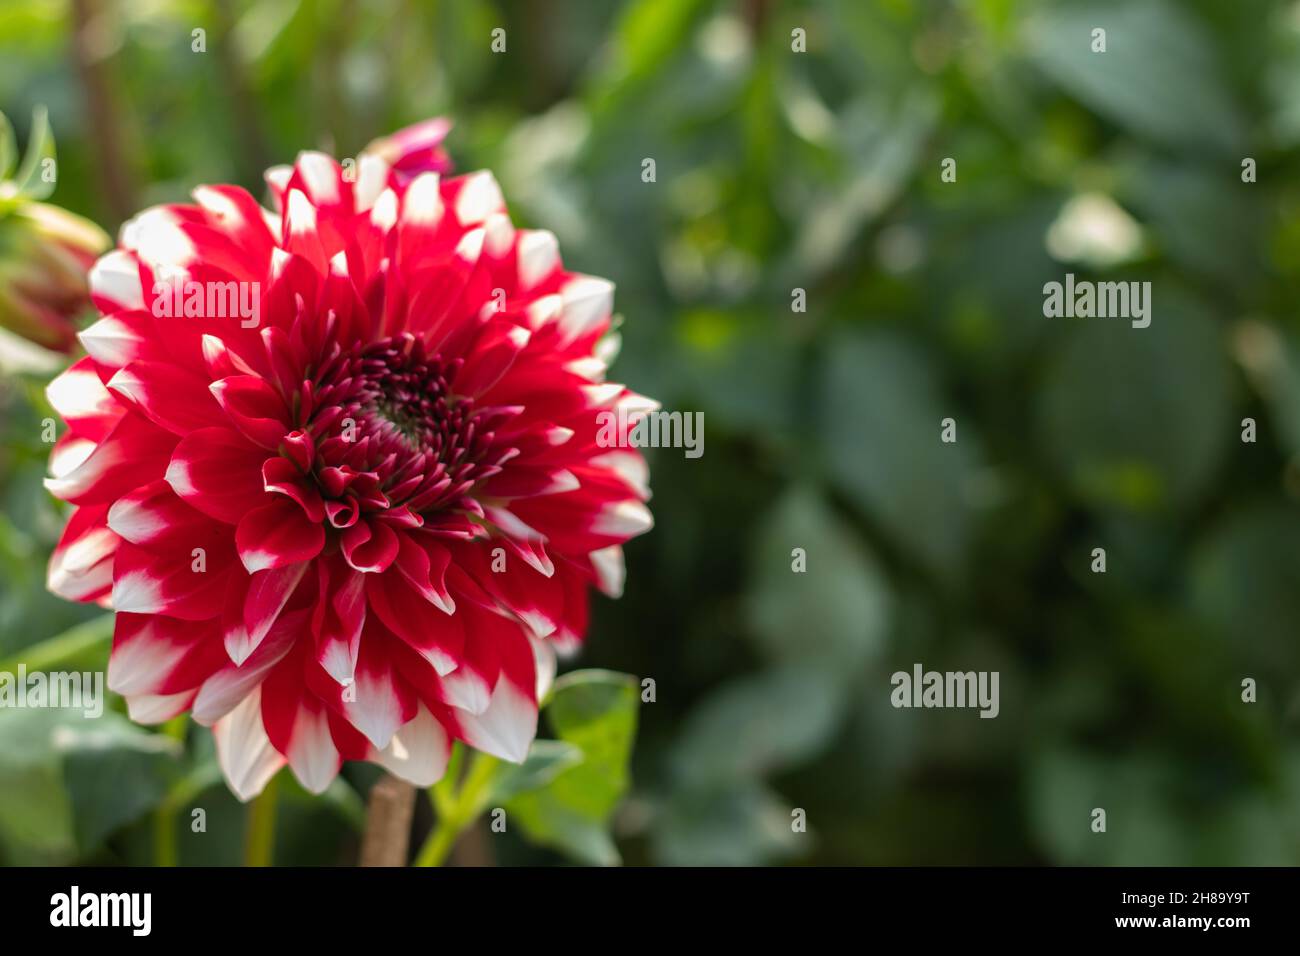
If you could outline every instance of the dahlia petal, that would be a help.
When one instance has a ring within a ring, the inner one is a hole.
[[[127,698],[145,695],[170,695],[194,690],[221,666],[220,649],[214,639],[215,629],[159,615],[120,613],[116,616],[112,650],[109,661],[107,680],[109,689]],[[218,655],[211,653],[215,645]]]
[[[450,122],[445,118],[439,117],[419,122],[368,144],[361,158],[371,157],[382,158],[387,165],[391,163],[395,181],[402,183],[423,170],[444,171],[450,168],[450,161],[441,145],[451,127]]]
[[[437,173],[426,172],[420,174],[411,182],[402,198],[400,220],[404,231],[413,228],[427,231],[426,235],[431,235],[443,215],[443,204],[440,192],[440,178]]]
[[[325,520],[326,512],[320,492],[312,482],[303,475],[307,468],[300,470],[284,457],[268,458],[263,465],[263,484],[266,491],[282,495],[294,502],[302,515],[311,523],[318,524]]]
[[[592,457],[587,464],[618,476],[640,499],[647,500],[652,496],[648,483],[649,473],[644,456],[637,452],[629,450],[616,450]]]
[[[551,547],[563,553],[576,554],[588,553],[615,544],[622,544],[631,537],[648,530],[654,524],[651,514],[639,500],[614,497],[615,494],[628,494],[620,481],[611,488],[598,488],[584,480],[583,488],[577,492],[515,500],[510,509],[530,526],[544,531]]]
[[[323,708],[312,710],[301,708],[294,724],[287,754],[289,765],[295,776],[305,789],[314,794],[323,793],[333,781],[341,768],[342,760],[331,733],[327,712]]]
[[[163,479],[150,483],[119,498],[107,511],[107,525],[120,537],[136,545],[179,545],[210,537],[214,532],[212,519],[185,503]]]
[[[592,355],[577,359],[568,363],[564,367],[566,371],[579,376],[591,382],[596,383],[603,382],[608,370],[607,364],[596,356]]]
[[[460,737],[475,748],[513,763],[523,763],[537,731],[536,673],[533,653],[521,633],[517,641],[505,645],[501,673],[487,708],[478,715],[461,712],[456,713]]]
[[[246,630],[246,643],[238,643],[228,634],[227,649],[232,661],[239,665],[255,650],[270,631],[306,572],[308,564],[304,562],[275,568],[257,571],[251,577],[244,605],[244,622]]]
[[[506,257],[514,246],[516,231],[508,215],[502,212],[496,212],[487,216],[483,221],[485,236],[485,251],[489,257],[495,260],[500,260]]]
[[[241,802],[246,802],[261,793],[265,786],[284,765],[286,760],[273,746],[263,726],[260,687],[255,687],[238,705],[215,723],[213,731],[219,765],[230,789]]]
[[[261,500],[264,495],[261,468],[267,454],[254,448],[240,433],[223,427],[201,429],[182,438],[173,451],[165,473],[165,480],[180,497],[203,513],[229,524],[238,524],[253,502]]]
[[[128,715],[133,722],[148,725],[161,724],[182,714],[190,705],[196,693],[192,690],[168,695],[137,695],[126,699]]]
[[[200,346],[204,364],[211,378],[218,379],[234,375],[256,374],[255,370],[230,346],[229,342],[214,335],[204,333],[200,339]]]
[[[296,649],[278,663],[262,685],[261,704],[262,721],[272,745],[286,757],[295,776],[307,791],[319,794],[327,788],[341,768],[342,759],[333,739],[325,706],[302,686],[301,653]]]
[[[362,640],[353,693],[340,695],[340,709],[348,722],[379,751],[388,747],[397,729],[415,716],[418,702],[407,684],[399,679],[387,646],[391,638],[378,628],[368,627]]]
[[[317,226],[317,211],[305,194],[297,189],[290,189],[284,220],[284,249],[292,254],[304,257],[320,274],[328,270],[328,260]]]
[[[62,479],[71,474],[85,462],[100,443],[68,433],[57,439],[51,451],[49,467],[51,478]]]
[[[555,494],[577,490],[581,486],[578,478],[569,469],[557,467],[533,467],[516,465],[489,479],[484,485],[484,493],[494,498],[507,499]]]
[[[89,455],[72,470],[46,479],[45,486],[55,496],[75,504],[100,504],[112,501],[131,490],[162,476],[177,439],[137,414],[128,413],[121,418],[107,437],[90,451]]]
[[[316,658],[322,669],[341,685],[347,685],[355,679],[362,630],[366,619],[365,575],[352,569],[336,557],[317,563],[320,584],[318,601],[312,615],[312,628],[317,637]]]
[[[386,186],[390,166],[384,159],[372,153],[364,153],[358,158],[357,171],[357,179],[354,190],[354,199],[356,212],[360,213],[368,211]]]
[[[88,277],[92,302],[105,315],[125,310],[143,309],[144,300],[139,263],[133,254],[120,250],[113,250],[100,258],[91,269]]]
[[[319,523],[311,521],[295,503],[280,497],[250,511],[242,519],[237,527],[235,538],[241,561],[250,574],[264,570],[310,561],[321,551],[325,543],[325,531]]]
[[[70,432],[97,442],[106,438],[125,411],[104,385],[95,368],[95,361],[87,356],[79,360],[54,379],[46,389],[46,395],[52,406],[68,423]]]
[[[622,596],[626,572],[622,548],[618,545],[611,546],[591,552],[589,557],[596,572],[598,585],[601,591],[608,596],[616,599]]]
[[[144,614],[163,614],[189,621],[203,621],[216,617],[221,610],[232,558],[211,539],[200,539],[200,544],[191,550],[176,549],[156,554],[125,541],[121,542],[115,555],[112,596],[114,610]]]
[[[240,663],[229,661],[210,675],[200,686],[192,705],[192,716],[197,723],[209,726],[228,714],[251,693],[255,691],[268,674],[289,651],[307,624],[307,611],[283,613],[257,648]]]
[[[627,538],[641,534],[653,527],[653,517],[644,504],[635,500],[625,500],[606,506],[593,523],[592,530],[598,534]]]
[[[460,617],[455,614],[449,615],[435,607],[396,569],[384,573],[369,575],[366,585],[368,603],[388,629],[412,647],[442,675],[452,673],[462,655],[467,640]]]
[[[230,376],[212,383],[209,389],[236,428],[254,443],[271,450],[277,449],[281,440],[290,431],[288,411],[279,395],[261,378],[249,375]]]
[[[344,530],[341,539],[341,549],[348,563],[356,570],[369,573],[384,572],[395,560],[400,547],[397,534],[385,523],[360,521]]]
[[[557,238],[548,230],[524,230],[519,233],[517,245],[517,270],[521,289],[525,291],[533,289],[540,285],[554,273],[560,262]]]
[[[123,311],[101,318],[79,333],[78,337],[86,351],[95,361],[108,368],[119,368],[147,354],[153,327],[152,317],[147,313],[139,311]]]
[[[398,777],[417,787],[430,787],[443,777],[450,757],[451,739],[444,727],[424,705],[420,703],[416,716],[398,730],[393,736],[387,747],[371,753],[371,759]]]
[[[103,598],[111,591],[114,558],[120,538],[104,524],[108,509],[102,505],[77,508],[63,532],[51,556],[47,574],[47,585],[52,592],[67,599],[77,601],[94,601]]]
[[[277,211],[283,209],[283,198],[293,174],[293,167],[286,165],[279,165],[268,168],[264,173],[264,179],[270,191]]]
[[[577,275],[566,282],[560,293],[563,303],[561,324],[562,334],[561,344],[565,345],[594,333],[598,334],[606,328],[612,311],[614,285],[607,280],[591,276]]]
[[[342,198],[342,170],[332,157],[318,151],[302,151],[298,156],[295,165],[295,172],[303,183],[307,195],[314,206],[333,205],[338,204]]]
[[[544,576],[549,577],[554,573],[554,565],[546,550],[546,537],[523,521],[507,507],[490,507],[485,509],[485,516],[505,534],[508,546],[530,566]]]
[[[562,560],[556,571],[563,590],[564,607],[561,621],[554,634],[547,638],[547,642],[557,653],[566,655],[577,650],[585,635],[589,619],[590,588],[589,583],[598,573],[590,565],[583,567],[581,563]]]
[[[123,247],[136,253],[137,259],[156,270],[183,269],[200,260],[198,245],[187,233],[187,226],[175,207],[157,206],[145,210],[122,225],[120,240]]]
[[[484,611],[468,603],[463,613],[468,637],[457,669],[442,677],[440,699],[451,706],[475,715],[483,713],[491,703],[492,692],[501,674],[501,656],[497,648],[500,643],[514,639],[517,632],[517,625],[495,613]]]
[[[536,637],[543,638],[554,632],[563,620],[564,597],[562,584],[554,574],[548,577],[525,565],[507,567],[506,571],[478,577],[479,583],[525,624]]]
[[[528,345],[531,335],[526,328],[507,323],[496,322],[480,338],[475,349],[456,376],[455,385],[458,393],[475,398],[485,392],[501,379]]]
[[[450,552],[436,541],[426,537],[418,543],[410,536],[402,535],[399,539],[399,551],[395,563],[396,570],[428,601],[447,614],[455,614],[455,603],[445,584],[445,573],[451,559]]]
[[[122,368],[108,381],[107,387],[127,400],[158,426],[181,436],[198,429],[222,424],[221,409],[214,401],[205,381],[178,366],[158,361],[143,361],[137,360]]]
[[[448,192],[453,195],[454,208],[457,219],[465,227],[485,222],[492,214],[505,212],[505,202],[498,183],[490,171],[479,171],[453,179],[448,182]]]
[[[400,203],[398,196],[392,189],[385,189],[380,193],[371,209],[368,220],[375,230],[385,234],[397,223]]]
[[[534,660],[536,671],[536,699],[539,703],[545,700],[554,682],[557,670],[557,656],[554,648],[549,641],[530,637],[529,641],[534,654]]]
[[[267,226],[263,215],[264,211],[253,197],[244,189],[230,185],[198,186],[193,192],[194,199],[206,213],[210,222],[232,237],[237,247],[246,252],[249,263],[250,277],[256,278],[264,274],[275,238]]]

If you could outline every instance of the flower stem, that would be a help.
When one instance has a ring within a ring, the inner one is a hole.
[[[421,867],[441,866],[464,829],[474,822],[484,809],[490,793],[490,787],[498,762],[497,758],[480,752],[475,754],[468,770],[458,788],[455,783],[457,773],[463,760],[463,746],[457,744],[446,773],[441,781],[429,790],[430,798],[438,815],[434,828],[417,857],[415,865]]]
[[[249,867],[267,867],[272,865],[274,846],[277,795],[277,778],[273,777],[266,785],[261,794],[250,803],[248,810],[244,852],[244,864]]]
[[[416,795],[413,785],[392,775],[385,775],[372,788],[368,801],[366,825],[361,848],[359,866],[402,867],[407,863],[410,840],[410,833]]]
[[[177,806],[170,793],[155,809],[153,817],[154,851],[154,865],[158,867],[176,867],[179,863],[179,854],[176,830],[176,816]],[[178,742],[183,748],[187,729],[187,718],[183,715],[172,719],[163,726],[162,733],[167,737]]]

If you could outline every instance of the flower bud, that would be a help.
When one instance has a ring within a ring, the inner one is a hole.
[[[0,113],[0,326],[51,350],[68,351],[75,345],[76,317],[90,306],[87,274],[97,257],[109,248],[112,240],[94,223],[43,201],[54,190],[54,143],[44,109],[37,109],[33,115],[32,132],[26,155],[13,178],[9,178],[17,159],[12,128]]]
[[[452,127],[449,119],[438,117],[419,122],[373,141],[363,151],[378,156],[388,164],[400,184],[404,186],[421,173],[426,172],[446,173],[452,169],[452,162],[441,144]]]
[[[68,351],[75,344],[76,317],[90,307],[87,274],[97,257],[109,247],[110,239],[96,224],[50,204],[35,202],[19,202],[0,214],[0,325],[50,350]]]

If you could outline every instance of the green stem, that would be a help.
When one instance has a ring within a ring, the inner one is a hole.
[[[461,833],[479,817],[485,807],[490,791],[490,786],[499,761],[495,757],[482,753],[476,753],[458,789],[455,783],[463,758],[463,747],[457,744],[443,779],[429,791],[431,801],[438,815],[434,828],[417,857],[414,865],[421,867],[441,866]]]
[[[278,778],[274,776],[266,785],[262,793],[253,800],[248,810],[244,858],[245,865],[249,867],[267,867],[272,865],[274,844]]]
[[[415,862],[416,867],[434,867],[441,866],[452,847],[460,832],[459,827],[453,827],[447,817],[439,817],[433,830],[423,846]]]
[[[111,643],[114,625],[114,616],[109,614],[86,621],[44,641],[19,651],[12,657],[0,663],[0,671],[14,673],[21,664],[30,672],[60,669],[71,663],[80,663],[105,652]]]
[[[176,867],[180,861],[176,831],[176,817],[178,806],[169,794],[154,811],[153,818],[154,848],[154,865],[160,867]],[[187,718],[183,715],[172,719],[163,726],[162,734],[183,745],[187,728]]]

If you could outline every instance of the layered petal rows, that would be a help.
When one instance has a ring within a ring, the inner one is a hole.
[[[369,760],[420,786],[441,777],[453,739],[511,761],[522,761],[536,732],[538,701],[555,668],[554,653],[584,638],[590,586],[616,597],[622,586],[622,543],[651,527],[644,460],[623,442],[598,441],[601,413],[615,411],[626,428],[653,404],[606,379],[613,285],[565,270],[549,232],[515,229],[489,172],[445,179],[428,164],[368,151],[351,174],[323,153],[302,153],[295,165],[267,171],[274,213],[237,186],[196,188],[193,205],[153,207],[123,226],[118,246],[91,270],[92,299],[103,316],[80,336],[87,354],[50,385],[48,397],[69,426],[52,453],[49,489],[75,507],[49,567],[49,587],[68,599],[97,602],[118,612],[108,686],[126,697],[133,719],[155,723],[185,712],[213,728],[223,769],[234,793],[248,799],[284,764],[314,793],[328,786],[345,760]]]

